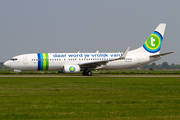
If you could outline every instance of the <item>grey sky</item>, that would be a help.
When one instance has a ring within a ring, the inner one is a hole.
[[[161,50],[161,53],[175,51],[175,53],[164,57],[156,63],[161,63],[165,61],[169,63],[180,63],[180,53],[179,49],[180,43],[179,37],[180,31],[180,0],[151,0],[147,1],[143,0],[91,0],[84,0],[0,0],[0,61],[3,62],[14,56],[25,53],[50,52],[59,52],[57,53],[66,52],[95,52],[98,50],[101,52],[123,52],[129,46],[131,50],[141,46],[160,23],[167,23],[164,39]]]

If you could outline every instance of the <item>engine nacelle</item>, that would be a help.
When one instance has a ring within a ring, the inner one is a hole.
[[[78,65],[64,65],[63,70],[64,73],[79,73],[80,71],[80,66]]]

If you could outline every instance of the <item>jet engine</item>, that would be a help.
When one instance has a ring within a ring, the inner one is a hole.
[[[80,71],[80,66],[78,65],[64,65],[63,70],[64,73],[79,73]]]

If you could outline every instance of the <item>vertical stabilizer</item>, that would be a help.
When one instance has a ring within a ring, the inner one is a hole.
[[[166,25],[165,23],[161,23],[150,36],[143,45],[144,46],[142,46],[139,48],[131,51],[131,53],[142,53],[146,54],[144,53],[149,54],[147,53],[152,54],[159,54],[160,52],[161,47],[163,39],[166,26]]]

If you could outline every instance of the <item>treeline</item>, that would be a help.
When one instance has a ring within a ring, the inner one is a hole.
[[[137,68],[144,69],[180,69],[180,65],[178,64],[175,65],[174,63],[170,64],[167,63],[169,62],[163,62],[162,64],[158,64],[154,63],[142,65]]]
[[[3,68],[3,62],[0,62],[0,68]]]
[[[5,62],[0,62],[0,69],[10,69],[6,67],[2,64]]]

